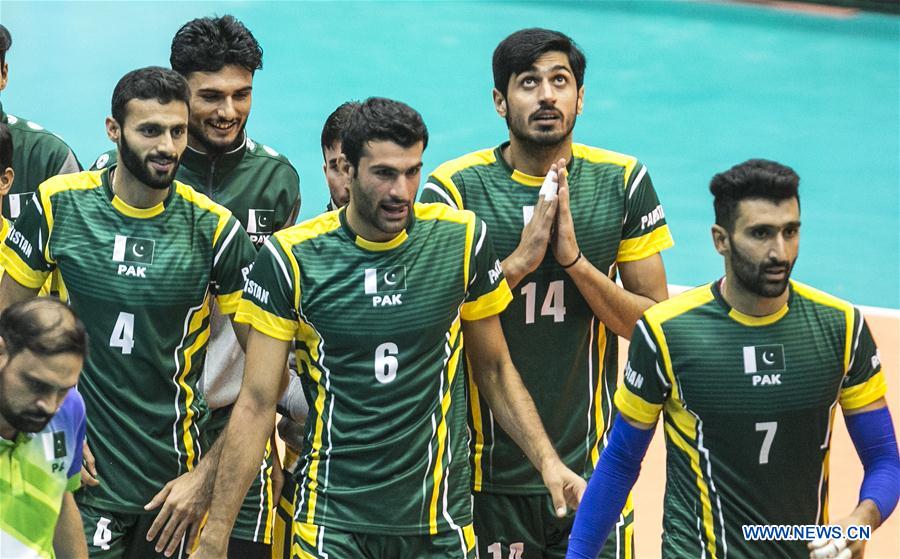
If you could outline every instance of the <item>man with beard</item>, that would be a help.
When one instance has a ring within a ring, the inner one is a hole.
[[[332,211],[345,206],[349,201],[349,190],[346,158],[341,157],[342,153],[342,147],[341,134],[347,123],[352,112],[358,108],[360,104],[356,101],[349,101],[338,106],[327,118],[321,134],[321,147],[324,159],[323,170],[329,190],[330,198],[327,210]]]
[[[81,166],[71,149],[61,138],[34,122],[21,117],[6,113],[0,104],[0,122],[9,125],[15,147],[13,164],[16,180],[9,195],[2,202],[2,216],[8,219],[15,220],[32,197],[33,193],[41,182],[55,175],[81,171]],[[12,45],[12,38],[8,29],[0,23],[0,92],[7,87],[9,71],[7,60],[7,53]]]
[[[0,459],[4,465],[0,471],[0,553],[7,559],[55,555],[58,559],[87,558],[87,550],[79,513],[72,494],[80,485],[81,451],[85,433],[85,406],[77,390],[72,390],[79,379],[87,342],[83,325],[66,306],[55,299],[41,298],[19,303],[6,309],[0,316]]]
[[[673,245],[662,209],[645,167],[634,157],[573,142],[573,130],[584,103],[585,56],[568,36],[545,28],[516,31],[499,44],[493,55],[495,109],[509,127],[509,141],[495,148],[476,152],[443,164],[432,173],[421,199],[473,210],[492,230],[505,275],[516,297],[500,317],[512,358],[533,398],[550,437],[565,463],[586,478],[591,475],[616,412],[611,402],[617,379],[617,336],[628,337],[642,311],[668,296],[661,251]],[[477,387],[472,385],[470,427],[473,435],[470,450],[473,472],[475,527],[481,557],[563,557],[573,517],[557,519],[540,477],[507,435],[494,427],[494,415],[486,408]],[[606,556],[632,557],[632,506],[628,501]],[[549,172],[558,182],[558,194],[540,189]]]
[[[347,206],[275,234],[259,254],[247,282],[237,319],[251,324],[244,383],[225,435],[226,441],[211,508],[196,557],[223,557],[232,520],[254,471],[252,456],[265,444],[264,428],[273,418],[284,360],[293,342],[310,410],[294,499],[293,548],[294,557],[407,559],[475,556],[470,507],[470,473],[466,459],[466,398],[461,356],[463,333],[472,365],[470,372],[499,421],[541,472],[559,515],[577,504],[584,481],[561,463],[541,425],[536,410],[509,358],[497,315],[512,299],[485,227],[472,213],[434,204],[414,204],[428,133],[420,115],[402,102],[371,97],[353,112],[342,136],[342,149],[349,163],[351,197]]]
[[[170,70],[151,66],[128,73],[117,84],[112,97],[112,116],[106,119],[107,136],[117,144],[119,164],[105,169],[55,177],[42,184],[0,249],[0,261],[7,272],[0,285],[0,308],[33,295],[49,274],[57,270],[63,283],[62,298],[83,318],[90,334],[90,350],[79,385],[88,413],[88,444],[96,461],[87,467],[86,485],[77,496],[92,557],[160,557],[145,537],[155,515],[144,507],[168,483],[173,502],[178,502],[173,530],[159,536],[165,542],[173,536],[181,554],[184,540],[176,531],[197,530],[208,499],[204,484],[212,481],[215,463],[199,459],[208,448],[200,429],[207,416],[207,405],[197,386],[209,336],[209,308],[214,297],[222,313],[233,314],[254,255],[252,244],[237,219],[227,210],[174,178],[187,143],[189,89],[183,77]],[[235,332],[246,337],[246,326],[237,326]]]
[[[188,143],[176,179],[202,191],[213,200],[229,209],[249,233],[258,250],[272,233],[294,223],[300,203],[299,176],[289,160],[272,148],[250,138],[245,129],[252,103],[252,88],[255,71],[262,68],[262,49],[253,34],[236,17],[226,16],[193,19],[180,28],[172,40],[170,58],[171,67],[186,79],[191,91]],[[211,444],[224,428],[240,387],[244,361],[243,352],[225,316],[215,306],[210,316],[211,334],[205,367],[199,385],[212,411],[205,433]],[[239,558],[269,557],[278,488],[273,486],[272,475],[280,473],[273,446],[269,446],[233,531],[231,549]],[[165,529],[166,514],[161,514],[148,534],[152,538]],[[115,151],[101,155],[93,167],[102,168],[115,161]],[[160,506],[166,496],[165,491],[153,500],[153,506]]]
[[[620,412],[577,517],[567,558],[594,558],[636,478],[659,415],[663,412],[668,458],[662,557],[810,557],[814,559],[862,557],[863,541],[817,541],[809,548],[804,540],[763,541],[747,530],[760,525],[815,525],[833,522],[845,530],[852,525],[877,528],[896,506],[900,473],[896,439],[885,399],[886,385],[875,344],[862,315],[851,304],[789,279],[799,251],[800,215],[797,174],[788,167],[772,161],[749,160],[713,177],[711,183],[716,221],[711,230],[715,249],[724,257],[725,277],[673,298],[646,311],[634,331],[622,383],[614,398]],[[847,427],[865,469],[858,506],[848,516],[830,522],[827,501],[829,444],[834,408],[840,403]]]

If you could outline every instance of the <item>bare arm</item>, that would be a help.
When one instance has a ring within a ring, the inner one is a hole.
[[[545,431],[533,401],[511,360],[498,316],[494,315],[480,320],[462,322],[467,355],[472,365],[472,372],[480,393],[485,399],[498,423],[525,453],[531,462],[541,474],[551,494],[558,515],[564,516],[567,504],[573,509],[577,507],[585,486],[584,480],[565,466],[560,459]]]
[[[24,286],[11,277],[9,274],[4,274],[0,283],[0,312],[15,303],[35,297],[39,293],[39,288],[31,288]]]
[[[88,559],[88,551],[81,516],[71,492],[66,491],[63,496],[61,508],[54,535],[53,546],[58,559]]]
[[[250,326],[246,324],[238,323],[234,321],[234,314],[228,316],[235,335],[242,350],[246,353],[247,349],[247,341],[249,336]]]
[[[221,557],[226,552],[228,537],[242,501],[256,472],[266,444],[274,425],[275,409],[281,386],[290,343],[272,338],[252,328],[249,335],[244,377],[242,387],[225,432],[222,436],[224,443],[221,460],[229,467],[218,469],[208,520],[201,536],[200,547],[196,553],[197,557]]]
[[[561,265],[576,263],[566,270],[591,308],[594,315],[617,335],[629,339],[637,321],[646,309],[668,297],[666,278],[661,256],[657,253],[641,260],[618,263],[623,286],[619,287],[604,271],[599,270],[581,254],[576,237],[569,202],[569,190],[564,173],[560,176],[559,195],[559,209],[552,244],[554,255]]]
[[[567,271],[590,307],[595,316],[616,334],[629,340],[638,318],[652,305],[668,298],[665,272],[661,256],[657,253],[642,260],[618,263],[619,269],[624,287],[619,286],[608,276],[599,270],[583,257]]]

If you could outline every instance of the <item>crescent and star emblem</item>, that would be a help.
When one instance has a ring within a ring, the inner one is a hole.
[[[767,365],[774,365],[775,363],[775,357],[774,352],[768,351],[763,353],[762,358],[763,362]]]

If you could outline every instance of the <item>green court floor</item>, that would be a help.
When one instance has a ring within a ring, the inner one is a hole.
[[[5,110],[38,122],[67,139],[85,165],[110,146],[102,130],[114,83],[128,70],[151,64],[167,65],[170,39],[179,26],[192,17],[233,12],[253,30],[265,50],[264,69],[256,76],[250,136],[288,155],[301,173],[304,219],[317,214],[327,203],[318,139],[324,117],[343,100],[379,95],[402,99],[422,112],[433,136],[424,162],[429,170],[444,160],[503,141],[507,130],[492,110],[490,56],[497,42],[513,30],[531,25],[555,28],[572,35],[587,52],[586,108],[576,127],[576,141],[637,155],[647,164],[665,207],[677,246],[665,254],[670,283],[697,285],[721,274],[721,260],[711,247],[709,228],[713,214],[707,187],[711,175],[749,157],[773,158],[794,166],[802,177],[803,242],[795,277],[860,304],[900,308],[900,17],[860,13],[847,18],[808,14],[741,4],[706,2],[339,2],[26,2],[0,1],[0,20],[13,32],[14,46],[8,57],[11,83],[1,96]]]

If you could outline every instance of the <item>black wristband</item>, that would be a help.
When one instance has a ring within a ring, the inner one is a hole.
[[[582,253],[579,249],[578,255],[576,257],[570,264],[566,265],[561,265],[562,269],[566,269],[570,268],[576,264],[582,257]]]

